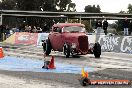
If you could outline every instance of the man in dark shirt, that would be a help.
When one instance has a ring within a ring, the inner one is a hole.
[[[125,19],[123,22],[124,34],[124,35],[128,35],[129,34],[128,30],[129,26],[129,21],[126,16]]]
[[[105,19],[103,23],[103,28],[105,35],[107,35],[107,31],[108,23],[106,19]]]
[[[4,25],[0,25],[0,41],[3,41],[3,34],[5,30],[6,29]]]
[[[129,26],[129,34],[132,35],[132,21],[131,19]]]
[[[98,20],[96,23],[96,28],[97,34],[100,34],[101,32],[102,27],[102,23],[101,20]]]

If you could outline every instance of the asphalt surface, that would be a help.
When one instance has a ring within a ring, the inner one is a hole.
[[[73,57],[68,58],[64,58],[64,57],[61,52],[56,52],[52,51],[51,55],[54,55],[55,57],[55,61],[62,63],[72,64],[76,65],[80,65],[90,67],[94,67],[95,69],[95,71],[89,73],[89,78],[92,79],[127,79],[131,81],[132,81],[132,55],[130,54],[123,53],[105,52],[102,53],[101,58],[97,59],[96,57],[95,59],[93,55],[88,55],[77,57],[71,58]],[[18,78],[19,79],[25,79],[25,83],[31,84],[30,81],[33,80],[40,81],[40,83],[46,83],[46,85],[51,85],[47,87],[45,88],[82,88],[82,87],[79,82],[79,80],[78,80],[81,76],[80,74],[76,74],[54,73],[45,73],[39,72],[17,71],[12,71],[0,70],[0,74]],[[24,57],[26,58],[27,57],[34,59],[44,60],[43,55],[43,51],[41,47],[37,47],[30,45],[24,45],[26,46],[20,45],[11,45],[6,44],[0,46],[3,46],[5,55],[9,56]],[[94,85],[90,85],[85,88],[132,88],[132,85]],[[50,60],[51,56],[49,56],[44,59]],[[38,88],[44,88],[44,86],[40,87]],[[9,87],[12,88],[16,88],[14,87]],[[31,88],[35,88],[33,87],[28,87]],[[3,88],[7,86],[5,84],[5,86]],[[1,86],[1,82],[0,84]]]

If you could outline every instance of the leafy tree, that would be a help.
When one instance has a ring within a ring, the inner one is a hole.
[[[96,12],[100,13],[101,11],[101,9],[99,5],[98,4],[95,10]]]
[[[35,9],[36,5],[36,0],[16,0],[17,6],[18,4],[18,9],[20,10],[24,10],[28,11],[31,10],[35,10],[36,8]]]
[[[33,11],[63,11],[61,12],[66,11],[70,11],[68,12],[76,11],[75,6],[76,6],[74,2],[73,4],[71,0],[2,0],[0,3],[0,8],[6,10],[18,10]],[[48,26],[49,28],[53,23],[64,22],[65,22],[66,19],[49,18],[42,18],[40,19],[36,17],[12,17],[13,20],[16,20],[16,25],[18,21],[20,23],[21,21],[23,24],[23,21],[25,21],[27,22],[24,22],[25,26],[26,24],[31,25],[41,25],[39,24],[45,25],[45,22]],[[9,21],[6,21],[8,20],[10,20],[10,24],[11,24],[12,19],[11,21],[10,19],[11,19],[11,17],[5,21],[2,21],[6,23],[4,24],[9,24]],[[13,22],[12,23],[13,25]]]
[[[117,32],[122,31],[123,31],[123,20],[119,20],[115,22],[116,26],[116,30]],[[121,11],[118,13],[127,13],[125,11]]]
[[[99,5],[96,6],[94,5],[92,6],[92,5],[87,5],[87,6],[86,5],[84,10],[85,10],[85,12],[87,12],[87,13],[101,13],[101,10]],[[95,21],[94,20],[91,20],[91,24],[90,24],[90,21],[89,21],[89,24],[87,24],[86,29],[88,29],[89,31],[93,31],[91,29],[93,29],[95,27]],[[87,22],[85,21],[85,22]],[[91,27],[93,27],[91,28]],[[88,25],[89,25],[89,26]],[[91,26],[90,26],[91,25]]]
[[[67,11],[70,12],[75,12],[76,11],[75,6],[76,8],[76,4],[74,3],[70,3],[68,6],[68,7]]]
[[[131,13],[132,13],[132,5],[130,4],[129,4],[127,9],[129,10],[126,12]]]
[[[87,20],[82,20],[82,22],[80,23],[84,24],[87,32],[91,32],[92,30],[90,28],[90,22]]]
[[[58,9],[58,11],[64,12],[62,11],[67,11],[67,7],[71,2],[71,0],[54,0],[57,2],[55,2]]]
[[[2,0],[0,3],[0,8],[3,9],[8,10],[6,9],[11,10],[15,9],[20,10],[25,10],[27,11],[32,10],[41,11],[39,10],[44,11],[76,11],[75,6],[76,6],[74,2],[73,4],[71,0]]]
[[[39,1],[43,4],[39,5],[42,7],[43,11],[57,11],[56,7],[56,3],[55,0],[45,0],[41,1],[41,0]]]
[[[14,0],[2,0],[0,3],[0,9],[7,10],[14,9],[14,8],[16,4]]]
[[[99,5],[97,5],[97,8],[95,5],[91,6],[92,5],[87,5],[86,7],[85,5],[85,10],[84,8],[85,12],[92,13],[100,13],[101,11],[99,10],[101,10]]]
[[[123,31],[123,20],[119,20],[114,23],[117,25],[116,30],[119,31]],[[125,13],[123,14],[128,13],[132,13],[132,5],[130,4],[128,4],[128,9],[127,7],[128,11],[121,11],[118,13]]]

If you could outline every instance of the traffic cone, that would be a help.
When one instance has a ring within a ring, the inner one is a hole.
[[[85,72],[85,78],[88,78],[89,74],[88,76],[88,72]]]
[[[1,46],[0,49],[0,58],[3,58],[4,56],[3,52],[3,48]]]
[[[82,77],[85,77],[84,67],[83,69],[82,67]]]
[[[82,86],[86,86],[91,84],[91,82],[89,78],[88,77],[89,75],[87,71],[85,73],[84,68],[82,68],[82,76],[79,80]]]
[[[54,58],[54,56],[52,56],[51,60],[48,67],[50,69],[55,69]]]
[[[84,68],[82,68],[82,77],[87,78],[88,78],[89,75],[87,71],[85,73]]]

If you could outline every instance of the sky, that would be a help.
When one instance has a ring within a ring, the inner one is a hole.
[[[132,4],[132,0],[72,0],[73,3],[76,3],[76,8],[77,12],[84,12],[84,10],[85,6],[90,5],[99,5],[101,9],[101,12],[106,12],[117,13],[121,11],[127,11],[128,4]]]

